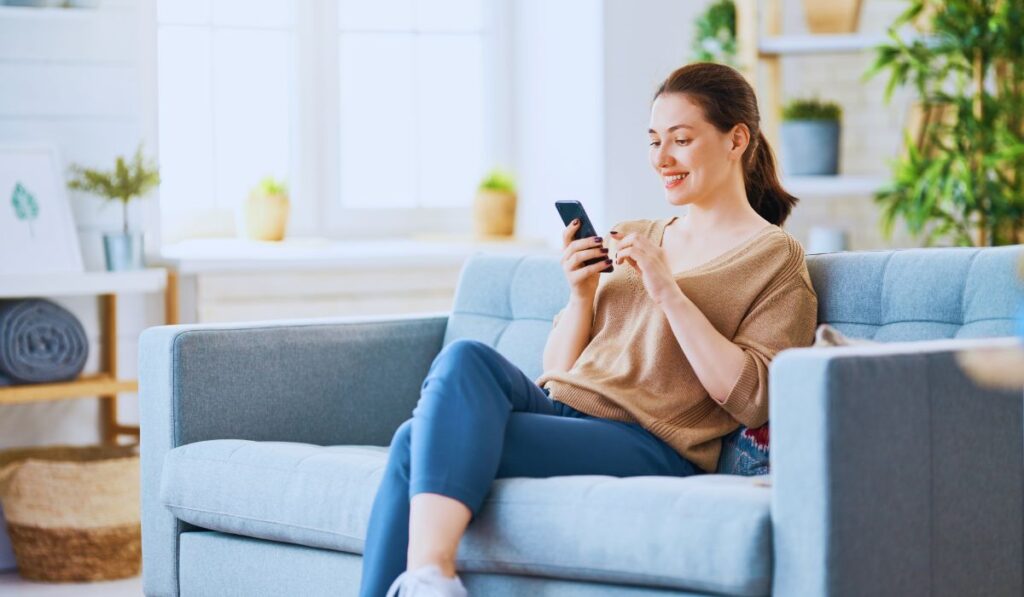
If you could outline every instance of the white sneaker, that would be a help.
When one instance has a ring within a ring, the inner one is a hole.
[[[445,576],[437,565],[427,565],[414,570],[405,571],[394,580],[385,597],[468,597],[467,591],[458,576],[451,578]]]

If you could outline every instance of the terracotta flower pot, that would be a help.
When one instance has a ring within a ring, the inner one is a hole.
[[[246,238],[265,241],[281,241],[284,237],[290,210],[290,203],[288,197],[283,195],[269,195],[254,193],[249,196],[245,205],[245,232]]]
[[[509,237],[515,234],[516,195],[512,193],[488,190],[479,190],[474,201],[474,225],[476,237]]]
[[[806,23],[811,33],[853,33],[857,31],[861,0],[803,0],[803,5]]]

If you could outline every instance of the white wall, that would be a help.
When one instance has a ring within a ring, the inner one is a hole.
[[[560,2],[526,0],[514,2],[514,127],[517,170],[520,176],[518,228],[560,246],[562,225],[552,204],[559,199],[581,200],[600,235],[618,220],[669,215],[670,211],[657,179],[649,167],[646,136],[652,92],[669,73],[686,62],[692,33],[692,20],[704,3],[666,0],[575,0]]]
[[[150,124],[152,75],[139,66],[148,53],[143,26],[146,8],[140,0],[103,0],[99,9],[43,10],[0,6],[0,117],[0,144],[51,144],[57,148],[64,166],[75,163],[90,167],[111,168],[116,155],[130,155],[141,140],[150,155],[155,154],[156,142]],[[79,444],[98,442],[97,400],[83,399],[0,406],[0,447],[65,443]],[[87,269],[104,269],[101,233],[120,227],[120,208],[86,195],[69,193],[78,229],[79,239]],[[119,368],[123,377],[136,376],[137,337],[142,328],[162,321],[162,297],[122,297],[119,307]],[[91,343],[85,373],[98,371],[100,346],[99,341],[98,300],[90,296],[55,300],[73,312],[84,325]],[[134,226],[142,227],[144,218],[153,230],[155,203],[136,204],[129,215]],[[124,394],[120,400],[123,423],[137,422],[136,397]]]
[[[679,208],[669,205],[659,178],[649,164],[648,127],[653,93],[671,72],[689,62],[695,19],[709,2],[680,2],[676,0],[644,0],[637,2],[608,0],[604,3],[605,31],[603,47],[605,114],[604,150],[606,167],[604,174],[605,212],[608,227],[621,220],[648,218],[661,218],[679,214]]]
[[[560,231],[564,228],[554,206],[556,200],[580,200],[598,229],[604,228],[604,107],[602,50],[604,18],[601,2],[590,0],[570,0],[555,2],[540,0],[521,0],[514,3],[513,26],[513,107],[515,166],[519,178],[518,185],[517,233],[542,237],[550,243],[560,247]]]

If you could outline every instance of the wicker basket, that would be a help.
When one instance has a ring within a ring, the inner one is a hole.
[[[137,445],[123,446],[60,446],[21,448],[0,452],[0,498],[20,575],[29,580],[60,582],[109,580],[137,576],[141,569],[141,536],[139,498],[139,461]]]

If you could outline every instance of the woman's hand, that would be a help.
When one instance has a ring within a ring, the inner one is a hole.
[[[675,298],[681,296],[682,292],[675,280],[668,264],[663,247],[655,246],[647,237],[633,233],[629,233],[623,237],[618,231],[610,231],[611,236],[617,241],[616,253],[614,263],[619,264],[626,262],[635,269],[641,275],[644,286],[648,294],[655,303],[662,305]]]
[[[562,266],[574,297],[592,301],[596,293],[600,277],[600,272],[609,267],[610,261],[606,259],[608,250],[604,248],[600,237],[589,237],[573,240],[581,222],[577,219],[570,223],[563,232],[563,243],[564,249],[561,261]],[[602,258],[599,262],[586,266],[582,263],[594,258]]]

